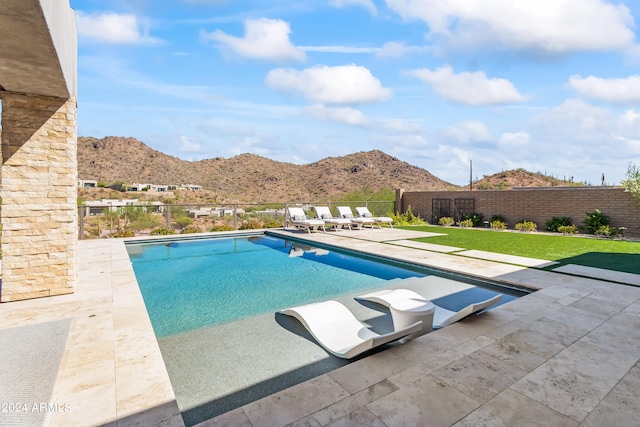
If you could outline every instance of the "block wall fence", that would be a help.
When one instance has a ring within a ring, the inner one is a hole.
[[[483,214],[485,221],[493,215],[502,215],[506,220],[510,228],[523,219],[534,221],[538,226],[538,230],[544,231],[546,222],[553,217],[572,217],[574,225],[582,226],[586,213],[598,209],[605,215],[609,216],[616,227],[626,227],[625,236],[640,237],[640,202],[621,187],[536,187],[507,190],[483,191],[405,191],[401,189],[396,191],[396,211],[404,213],[410,206],[413,213],[435,224],[433,212],[434,199],[441,199],[434,204],[442,203],[442,199],[449,199],[451,208],[450,217],[455,215],[454,208],[456,199],[473,199],[474,211]]]

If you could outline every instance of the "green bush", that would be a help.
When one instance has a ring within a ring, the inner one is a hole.
[[[504,223],[506,226],[507,222],[506,219],[504,216],[500,215],[492,215],[489,220],[490,223],[495,221],[499,221]]]
[[[468,214],[463,214],[462,219],[465,220],[471,220],[474,227],[482,225],[483,221],[483,214],[479,213],[472,213]]]
[[[262,224],[256,219],[255,218],[251,218],[251,219],[243,221],[239,228],[241,230],[245,230],[258,229],[262,228]]]
[[[402,226],[413,225],[428,225],[428,222],[417,216],[413,214],[411,206],[409,206],[404,214],[389,213],[389,217],[393,218],[393,224]]]
[[[494,230],[503,230],[507,229],[507,226],[505,222],[503,221],[498,220],[494,220],[490,222],[490,228]]]
[[[564,226],[568,226],[572,225],[572,218],[570,217],[552,217],[550,220],[545,223],[546,229],[549,231],[556,232],[560,232],[558,227]]]
[[[154,229],[151,231],[151,235],[171,235],[175,234],[175,231],[166,227],[162,226],[163,227],[158,227]]]
[[[181,232],[181,234],[188,234],[201,233],[202,231],[196,227],[192,226],[186,226]]]
[[[193,219],[187,216],[181,216],[176,218],[175,217],[175,222],[178,227],[182,229],[189,226],[193,223]]]
[[[284,225],[280,222],[274,219],[273,219],[265,221],[262,225],[262,228],[279,228],[283,226]]]
[[[595,211],[586,213],[586,217],[583,222],[587,231],[595,235],[598,230],[606,230],[601,228],[604,226],[611,226],[612,222],[610,218],[602,213],[600,210],[596,209]]]
[[[210,231],[213,232],[232,231],[236,229],[233,226],[224,224],[225,225],[216,225],[211,228]]]
[[[109,236],[115,238],[119,238],[134,237],[135,235],[134,231],[126,229],[119,229],[114,232],[109,234]]]
[[[438,221],[439,225],[447,227],[452,226],[455,222],[453,218],[449,217],[441,217]]]
[[[578,228],[574,225],[560,225],[562,226],[558,226],[556,231],[565,235],[570,235],[577,234],[578,232]]]
[[[458,220],[457,225],[462,228],[466,228],[473,227],[473,220],[471,219],[465,219],[460,221],[459,222]]]
[[[525,219],[515,225],[515,229],[524,232],[532,232],[537,230],[537,225],[535,222],[529,221]]]
[[[640,201],[640,167],[639,167],[632,163],[629,163],[626,174],[625,175],[625,179],[621,181],[621,185],[623,186],[626,192],[631,192],[634,198]]]

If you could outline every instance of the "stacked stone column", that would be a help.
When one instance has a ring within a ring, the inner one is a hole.
[[[77,279],[77,155],[76,100],[11,92],[0,92],[2,101],[2,159],[1,174],[2,204],[1,213],[2,235],[2,279],[0,298],[2,302],[72,293]]]

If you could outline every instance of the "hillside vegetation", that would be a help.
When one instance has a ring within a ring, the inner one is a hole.
[[[459,187],[438,178],[426,170],[409,164],[378,150],[356,153],[340,157],[329,157],[313,163],[300,165],[275,161],[253,154],[243,154],[227,159],[221,157],[196,161],[187,161],[156,151],[137,139],[110,136],[100,139],[89,137],[78,137],[78,174],[80,179],[96,180],[108,185],[114,183],[196,184],[205,188],[204,192],[177,192],[165,195],[164,199],[172,198],[177,202],[204,202],[208,203],[314,201],[337,200],[348,195],[360,194],[364,196],[400,188],[411,191],[446,190],[467,190],[467,186]],[[583,185],[520,169],[501,172],[487,176],[473,183],[473,190],[507,190],[517,187],[534,187],[568,185]],[[122,198],[122,193],[99,189],[94,190],[80,189],[80,196],[85,199],[108,198]],[[138,192],[135,197],[141,199],[158,198]]]

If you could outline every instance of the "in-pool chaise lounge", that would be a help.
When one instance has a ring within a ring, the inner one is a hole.
[[[294,317],[299,320],[321,346],[335,356],[346,359],[350,359],[372,349],[387,343],[398,340],[412,333],[419,331],[422,327],[422,322],[417,322],[405,328],[381,335],[370,330],[354,316],[350,310],[338,301],[327,301],[308,304],[279,311],[279,313]]]
[[[339,214],[340,218],[350,219],[353,225],[355,225],[357,229],[362,229],[366,225],[370,225],[372,229],[375,225],[375,221],[372,219],[374,218],[354,217],[350,207],[346,206],[339,206],[337,207]]]
[[[355,207],[356,211],[359,217],[372,218],[375,222],[375,223],[381,227],[382,224],[388,224],[392,228],[393,219],[389,217],[374,217],[367,207]]]
[[[316,213],[318,218],[323,220],[326,225],[332,226],[335,230],[339,230],[341,228],[345,226],[350,229],[352,222],[350,219],[333,217],[330,211],[329,207],[323,206],[315,206],[314,209]]]
[[[287,207],[288,210],[291,224],[300,229],[305,229],[309,233],[314,230],[322,229],[323,233],[325,230],[325,221],[318,219],[307,219],[303,209],[295,207]]]
[[[435,312],[433,318],[433,328],[441,328],[450,325],[500,302],[502,298],[502,294],[498,294],[493,297],[483,301],[469,305],[457,312],[446,309],[434,304],[435,308]],[[421,301],[428,302],[422,296],[415,292],[407,289],[396,289],[392,290],[383,290],[356,297],[357,300],[364,300],[374,302],[382,305],[386,307],[390,307],[395,303],[401,299],[410,299],[414,301]]]

